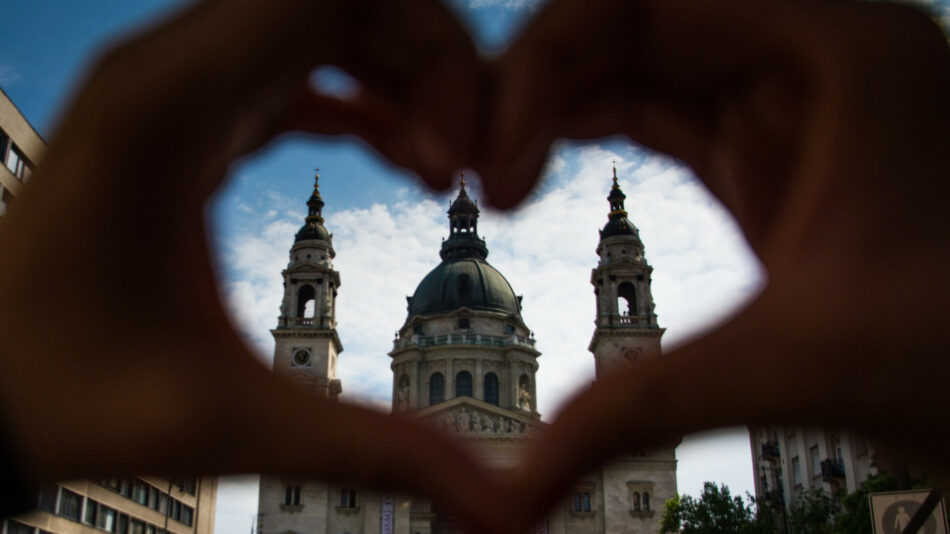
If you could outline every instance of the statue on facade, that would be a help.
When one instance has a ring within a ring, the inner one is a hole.
[[[531,394],[528,387],[528,383],[521,383],[519,388],[518,397],[518,407],[522,410],[527,412],[531,412]]]
[[[410,387],[407,381],[399,385],[397,392],[397,411],[403,411],[409,409],[410,401]]]

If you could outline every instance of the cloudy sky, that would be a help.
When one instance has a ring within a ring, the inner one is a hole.
[[[606,139],[596,143],[558,145],[540,187],[517,211],[504,214],[484,210],[479,227],[490,248],[489,262],[505,275],[523,301],[523,320],[534,330],[542,356],[537,380],[540,412],[549,420],[563,401],[593,378],[593,358],[586,350],[593,327],[595,301],[588,277],[596,262],[597,230],[606,220],[612,161],[616,164],[630,216],[640,230],[648,261],[655,267],[653,290],[659,322],[668,329],[663,344],[668,348],[716,324],[754,296],[764,277],[731,218],[685,168],[666,158],[642,150],[622,139]],[[268,329],[275,327],[282,291],[280,274],[295,232],[302,223],[314,168],[320,166],[327,228],[334,233],[335,266],[343,278],[338,300],[340,337],[345,348],[338,367],[346,399],[386,409],[392,380],[388,356],[394,332],[405,318],[405,300],[425,274],[439,263],[438,248],[448,228],[445,212],[454,192],[439,196],[420,188],[413,178],[387,164],[355,139],[336,139],[289,139],[234,166],[231,178],[211,204],[208,217],[223,297],[232,311],[234,323],[263,360],[269,361],[274,345]],[[87,1],[33,0],[6,6],[0,22],[0,85],[43,136],[49,137],[65,101],[96,52],[105,43],[174,9],[184,0]],[[733,429],[686,438],[677,450],[679,490],[698,495],[704,480],[724,481],[737,495],[752,490],[751,458],[745,430]],[[541,4],[539,0],[449,0],[486,52],[498,51]],[[219,488],[217,534],[249,532],[256,509],[257,490],[255,476],[225,478]],[[950,20],[950,1],[932,0],[927,3],[946,20]],[[331,73],[322,79],[338,86],[342,78]]]

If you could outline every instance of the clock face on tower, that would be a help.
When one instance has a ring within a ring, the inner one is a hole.
[[[308,366],[311,361],[311,356],[308,350],[297,350],[293,356],[293,362],[294,366],[299,367]]]

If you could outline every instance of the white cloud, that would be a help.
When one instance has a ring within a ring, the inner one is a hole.
[[[3,64],[0,64],[0,86],[10,86],[20,81],[21,77],[19,71],[15,66]]]

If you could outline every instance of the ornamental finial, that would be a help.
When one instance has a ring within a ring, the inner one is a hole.
[[[614,188],[619,187],[618,182],[617,172],[616,165],[616,159],[612,160],[613,168],[613,176],[612,178],[613,182],[613,186]]]
[[[320,168],[316,166],[315,171],[315,175],[314,179],[315,181],[314,185],[314,189],[316,192],[319,188],[319,174]]]
[[[465,178],[465,173],[463,169],[461,172],[461,180],[460,184],[462,192],[466,191],[465,190],[466,183]]]

